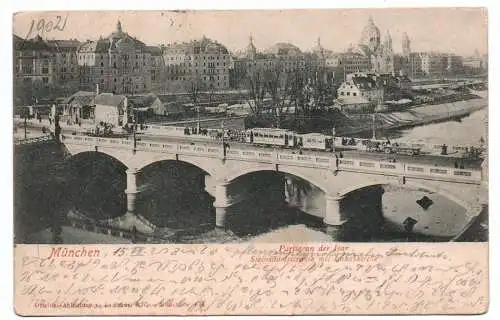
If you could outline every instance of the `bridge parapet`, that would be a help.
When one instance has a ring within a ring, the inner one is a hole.
[[[336,171],[351,171],[355,172],[428,179],[465,183],[480,184],[482,179],[481,170],[456,169],[451,167],[442,167],[405,163],[384,162],[366,159],[353,159],[345,158],[337,159],[331,154],[322,156],[316,155],[306,155],[294,154],[289,151],[271,150],[265,148],[241,149],[227,149],[225,157],[222,146],[209,146],[180,143],[167,143],[143,140],[136,143],[136,148],[134,149],[133,141],[119,138],[104,138],[62,135],[61,142],[68,144],[76,144],[141,151],[148,152],[195,156],[213,158],[222,158],[228,160],[235,160],[297,166]]]
[[[426,152],[438,155],[440,155],[441,149],[442,151],[443,144],[421,143],[416,143],[409,141],[395,141],[400,147],[421,149],[422,152]],[[374,141],[373,139],[359,138],[344,137],[340,136],[335,136],[335,147],[345,147],[354,149],[358,149],[358,146],[364,142],[362,141]],[[471,150],[471,148],[482,148],[481,144],[475,145],[446,145],[448,152],[463,153]],[[342,139],[346,139],[347,141],[354,140],[355,144],[353,145],[342,145]],[[385,142],[388,140],[374,140],[380,143]]]

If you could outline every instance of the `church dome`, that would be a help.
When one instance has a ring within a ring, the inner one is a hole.
[[[372,17],[370,17],[368,23],[364,28],[362,32],[359,44],[363,49],[368,50],[372,53],[378,50],[380,43],[380,36],[381,34],[379,29],[374,23]]]

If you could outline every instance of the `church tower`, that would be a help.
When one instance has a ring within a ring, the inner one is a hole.
[[[253,43],[253,38],[251,34],[249,37],[249,43],[246,49],[246,58],[250,60],[255,60],[256,56],[256,48]]]
[[[404,56],[409,56],[411,52],[410,41],[410,40],[406,32],[403,33],[402,42],[402,51]]]
[[[324,53],[324,50],[322,46],[321,45],[321,41],[319,36],[317,39],[317,41],[316,46],[314,50],[315,53],[322,57],[323,57]]]
[[[393,52],[392,38],[388,29],[387,31],[384,46],[385,53],[388,54],[392,54]]]

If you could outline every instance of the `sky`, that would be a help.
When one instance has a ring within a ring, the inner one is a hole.
[[[220,42],[232,51],[244,49],[248,44],[250,34],[258,50],[264,50],[278,42],[291,42],[306,51],[314,47],[319,36],[323,48],[335,51],[342,51],[358,43],[362,31],[371,15],[383,38],[388,30],[392,36],[394,50],[400,53],[402,33],[406,32],[410,38],[412,51],[437,51],[462,55],[472,55],[476,49],[482,54],[487,53],[487,10],[479,8],[436,8],[416,9],[398,8],[396,9],[279,10],[216,11],[119,11],[21,12],[14,15],[13,22],[13,33],[23,38],[31,38],[37,34],[48,39],[66,39],[75,38],[82,41],[107,36],[116,29],[116,23],[120,19],[124,31],[149,45],[169,44],[199,38],[204,35]],[[59,30],[52,26],[59,25]]]

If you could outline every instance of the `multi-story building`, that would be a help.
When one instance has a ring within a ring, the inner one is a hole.
[[[487,56],[485,55],[481,56],[477,50],[476,49],[474,55],[468,57],[464,57],[462,62],[464,70],[464,73],[469,75],[480,74],[486,71],[487,71]]]
[[[421,78],[425,76],[424,72],[422,68],[422,55],[419,53],[415,52],[411,52],[409,56],[409,73],[408,73],[411,78],[416,79]]]
[[[195,85],[199,91],[218,90],[229,89],[229,70],[231,66],[231,57],[226,47],[219,43],[203,36],[202,39],[188,42],[170,44],[165,47],[163,51],[163,57],[165,65],[165,79],[168,91],[190,91],[192,86]]]
[[[54,94],[54,88],[58,85],[58,81],[56,62],[54,58],[53,47],[39,36],[32,39],[25,40],[14,35],[13,43],[15,52],[14,59],[14,93],[18,104],[31,104],[36,103],[36,100],[50,96]]]
[[[77,52],[80,42],[76,40],[48,40],[47,42],[52,48],[53,55],[55,66],[55,81],[58,85],[59,93],[66,95],[72,94],[79,85],[79,74],[77,58]]]
[[[446,72],[448,76],[454,76],[463,74],[464,70],[463,59],[464,58],[460,56],[455,54],[449,54],[448,56],[447,54],[446,67]]]
[[[426,52],[421,54],[422,68],[423,75],[430,78],[443,78],[446,76],[447,64],[447,56],[441,53],[431,52]]]
[[[353,73],[360,72],[365,72],[370,71],[371,67],[370,60],[365,56],[357,52],[350,50],[346,51],[348,52],[338,53],[334,53],[326,54],[325,59],[325,64],[327,68],[332,69],[334,76],[335,81],[339,83],[345,80],[346,75]]]
[[[346,76],[346,80],[340,86],[337,91],[337,98],[335,104],[340,105],[343,110],[352,111],[362,111],[369,112],[375,110],[376,107],[381,106],[387,101],[397,101],[411,96],[411,82],[407,76],[403,75],[396,76],[389,73],[381,74],[375,73],[357,72]]]
[[[151,90],[151,53],[145,44],[123,31],[121,23],[118,21],[116,30],[109,37],[85,42],[79,47],[77,52],[80,77],[80,85],[82,89],[92,90],[97,83],[103,91],[128,94],[132,94],[140,92],[146,92]]]
[[[337,90],[337,98],[334,103],[343,111],[352,112],[369,112],[375,109],[376,106],[383,103],[384,95],[384,90],[383,86],[380,82],[380,80],[375,74],[359,73],[346,75],[346,81],[343,82]]]
[[[233,59],[234,63],[234,68],[231,72],[231,86],[234,88],[245,88],[250,76],[257,70],[261,70],[265,72],[271,71],[273,74],[278,75],[283,84],[286,80],[288,75],[297,71],[302,72],[316,68],[324,68],[325,81],[332,79],[334,74],[328,71],[334,68],[327,65],[327,58],[328,52],[322,48],[318,38],[317,46],[310,52],[303,52],[296,46],[290,43],[278,42],[263,52],[258,52],[254,46],[252,37],[250,37],[249,44],[244,52]]]
[[[151,68],[151,91],[159,93],[163,93],[166,89],[165,80],[165,65],[161,47],[151,46],[147,46],[147,50],[151,53],[151,60],[150,64]]]

